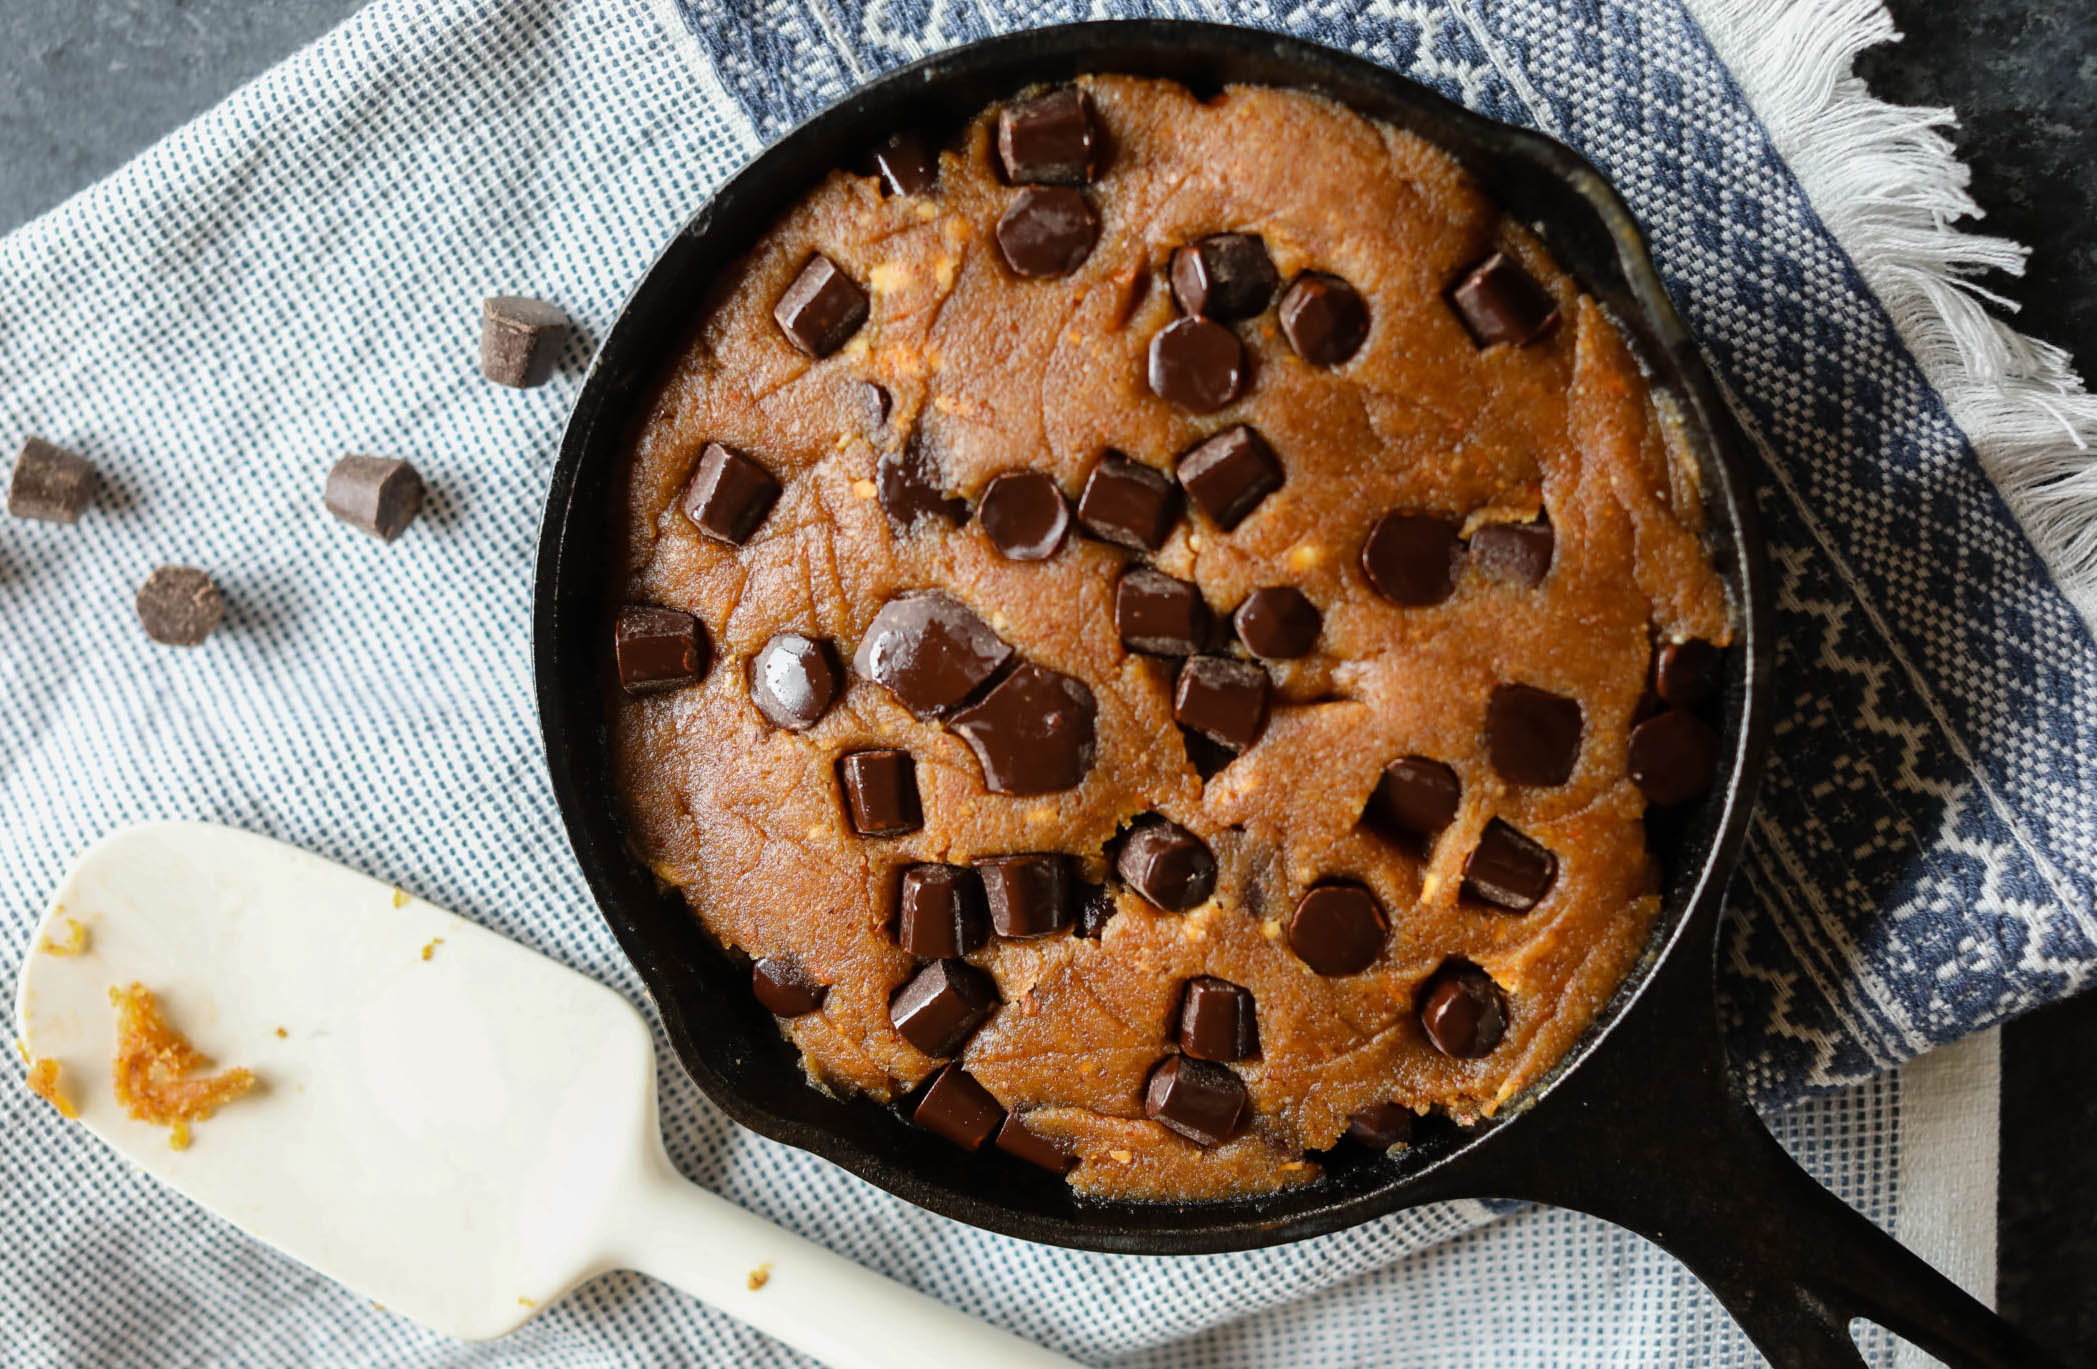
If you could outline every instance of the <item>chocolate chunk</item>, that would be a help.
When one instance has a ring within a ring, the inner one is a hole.
[[[1179,482],[1198,507],[1225,532],[1234,529],[1267,496],[1284,483],[1284,470],[1266,442],[1251,428],[1241,424],[1213,436],[1180,455],[1175,466]]]
[[[1183,664],[1175,684],[1174,717],[1180,723],[1240,752],[1257,742],[1266,722],[1269,681],[1265,671],[1257,665],[1220,656],[1193,656]]]
[[[997,550],[1010,560],[1037,561],[1052,557],[1063,545],[1071,520],[1068,503],[1054,480],[1040,471],[1009,471],[996,476],[985,489],[976,516]]]
[[[981,882],[973,869],[951,865],[921,864],[908,867],[901,875],[896,939],[899,946],[911,955],[927,959],[945,959],[964,955],[987,942],[989,932]]]
[[[890,1002],[890,1018],[897,1031],[920,1052],[935,1057],[953,1056],[1002,1004],[993,977],[959,959],[945,959],[923,966]]]
[[[1254,656],[1269,660],[1298,659],[1311,651],[1322,625],[1322,615],[1306,596],[1291,586],[1275,586],[1256,589],[1236,610],[1233,621],[1240,640]]]
[[[893,134],[877,147],[873,155],[875,164],[888,192],[895,195],[911,196],[928,194],[934,189],[937,177],[937,164],[922,137],[912,132],[905,131]]]
[[[1407,756],[1388,763],[1364,807],[1363,822],[1384,836],[1423,844],[1441,832],[1454,818],[1459,807],[1460,787],[1456,773],[1446,764],[1419,756]]]
[[[887,427],[893,408],[893,398],[888,388],[873,382],[863,382],[857,391],[870,433],[879,433]]]
[[[1457,522],[1425,514],[1388,513],[1379,519],[1364,542],[1360,558],[1362,569],[1371,586],[1387,599],[1404,606],[1427,607],[1444,601],[1453,592],[1465,555]]]
[[[721,443],[708,443],[682,499],[681,509],[698,530],[712,539],[730,545],[742,546],[764,521],[781,492],[780,482],[764,465]]]
[[[194,567],[164,566],[154,569],[137,593],[134,607],[148,638],[163,645],[190,647],[202,643],[218,626],[224,614],[223,594],[208,574]]]
[[[993,927],[1001,937],[1021,938],[1045,935],[1069,924],[1074,916],[1072,888],[1074,882],[1068,858],[1057,853],[1025,853],[981,858],[973,863],[982,881]]]
[[[405,461],[358,454],[341,457],[329,473],[324,490],[324,506],[339,519],[389,543],[413,521],[423,502],[424,484],[413,466]]]
[[[812,257],[776,303],[772,316],[791,342],[801,351],[818,359],[837,351],[858,329],[868,316],[868,297],[864,289],[829,258],[819,253]]]
[[[1478,529],[1470,540],[1470,559],[1488,578],[1518,588],[1532,588],[1541,582],[1549,570],[1553,558],[1555,538],[1550,524],[1539,523],[1489,524]]]
[[[1278,314],[1283,333],[1297,354],[1314,365],[1330,367],[1346,363],[1360,348],[1368,335],[1369,315],[1365,301],[1355,288],[1339,277],[1321,273],[1307,273],[1298,277],[1284,294]]]
[[[79,455],[33,435],[25,438],[12,471],[7,498],[7,512],[14,517],[70,524],[76,523],[92,498],[100,479],[92,465]]]
[[[1179,825],[1158,818],[1136,826],[1122,845],[1115,866],[1122,879],[1148,902],[1169,911],[1187,911],[1206,901],[1214,891],[1218,866],[1208,847],[1196,836]]]
[[[1258,315],[1268,306],[1280,279],[1261,238],[1243,233],[1215,234],[1175,250],[1170,258],[1169,275],[1172,292],[1180,307],[1189,314],[1229,322]]]
[[[817,723],[831,706],[841,685],[840,669],[830,644],[792,633],[783,633],[770,639],[751,662],[750,691],[753,704],[776,726],[789,731],[803,731]]]
[[[1543,334],[1557,318],[1557,306],[1553,297],[1506,254],[1496,252],[1463,276],[1450,293],[1451,303],[1474,340],[1481,347],[1503,342],[1523,344]]]
[[[998,1127],[1004,1116],[1004,1110],[984,1087],[957,1064],[950,1064],[939,1072],[915,1109],[913,1119],[917,1124],[971,1151],[979,1149]]]
[[[1424,988],[1419,1011],[1422,1027],[1430,1042],[1444,1054],[1458,1058],[1477,1058],[1489,1054],[1504,1037],[1508,1014],[1503,994],[1486,972],[1468,963],[1454,962],[1437,971]]]
[[[1208,639],[1212,619],[1199,587],[1146,567],[1133,567],[1124,573],[1116,585],[1114,616],[1116,629],[1126,650],[1164,656],[1187,656],[1199,651]]]
[[[621,686],[630,696],[658,693],[692,684],[705,674],[711,659],[705,628],[693,615],[679,610],[643,605],[625,605],[619,610],[614,633],[615,662]]]
[[[753,991],[759,1002],[769,1011],[778,1016],[791,1018],[818,1011],[826,999],[830,988],[813,979],[798,962],[789,957],[768,957],[755,962],[752,968]]]
[[[480,347],[481,368],[486,379],[515,389],[541,386],[550,378],[574,325],[568,315],[556,305],[530,297],[509,296],[484,298]]]
[[[1200,1146],[1213,1147],[1230,1140],[1240,1130],[1249,1111],[1249,1097],[1240,1077],[1223,1065],[1175,1054],[1156,1067],[1147,1080],[1144,1098],[1145,1115]]]
[[[1098,238],[1101,221],[1081,191],[1060,186],[1030,186],[1017,195],[997,223],[995,231],[1000,250],[1012,272],[1026,278],[1063,277],[1075,272],[1088,258]]]
[[[1111,451],[1103,455],[1087,477],[1078,503],[1077,516],[1089,532],[1100,539],[1136,550],[1154,551],[1164,544],[1178,513],[1178,492],[1170,476]]]
[[[979,702],[951,716],[949,726],[969,743],[982,768],[987,789],[996,794],[1037,795],[1068,790],[1081,782],[1094,763],[1096,706],[1091,689],[1079,679],[1027,662],[1008,674]]]
[[[1351,1117],[1345,1133],[1348,1138],[1376,1150],[1385,1150],[1410,1143],[1415,1116],[1411,1109],[1397,1102],[1380,1102],[1366,1107]]]
[[[1497,685],[1489,698],[1485,723],[1486,741],[1494,770],[1512,783],[1555,787],[1566,782],[1577,763],[1583,728],[1583,711],[1576,700],[1522,684]]]
[[[876,494],[883,510],[899,530],[908,531],[921,517],[938,517],[958,527],[967,520],[969,510],[966,500],[946,495],[937,462],[920,434],[914,433],[900,454],[884,454],[876,464]]]
[[[1080,886],[1076,932],[1080,936],[1096,940],[1103,936],[1107,923],[1119,909],[1111,891],[1102,885],[1086,883]]]
[[[1478,843],[1463,865],[1462,895],[1506,911],[1525,914],[1549,892],[1558,872],[1556,855],[1499,818],[1494,818],[1485,826]]]
[[[994,1143],[1007,1153],[1059,1175],[1066,1173],[1075,1163],[1075,1157],[1068,1155],[1053,1142],[1030,1129],[1022,1120],[1023,1114],[1017,1111],[1007,1114]]]
[[[915,776],[915,762],[909,752],[900,749],[884,748],[848,753],[838,760],[837,769],[852,828],[862,836],[886,836],[906,833],[922,827],[922,814]]]
[[[1089,98],[1078,87],[1070,86],[1000,108],[997,121],[997,147],[1006,178],[1013,184],[1083,185],[1095,179],[1100,143]]]
[[[977,691],[1011,657],[1011,650],[976,613],[942,591],[929,591],[892,599],[879,611],[859,645],[852,664],[858,674],[883,686],[920,718],[933,718],[958,706]]]
[[[1254,1000],[1250,990],[1217,977],[1202,975],[1186,981],[1178,1015],[1177,1040],[1184,1054],[1203,1060],[1226,1062],[1251,1058],[1259,1053]]]
[[[1244,351],[1236,335],[1223,325],[1201,317],[1182,317],[1167,325],[1152,338],[1148,355],[1148,380],[1154,394],[1192,413],[1209,413],[1234,401],[1243,389],[1246,371]]]
[[[1665,806],[1684,802],[1707,790],[1714,776],[1718,759],[1718,739],[1711,728],[1687,709],[1671,708],[1637,725],[1629,735],[1628,774],[1652,804]]]
[[[1693,638],[1661,645],[1656,653],[1653,671],[1654,690],[1664,702],[1680,707],[1690,707],[1703,703],[1717,692],[1722,654],[1711,642]]]
[[[1379,901],[1365,886],[1349,883],[1328,883],[1310,888],[1298,903],[1285,929],[1291,948],[1315,973],[1329,977],[1356,974],[1375,962],[1387,939],[1388,923]]]

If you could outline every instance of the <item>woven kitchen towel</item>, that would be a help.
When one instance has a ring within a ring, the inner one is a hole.
[[[995,17],[968,5],[666,12],[667,0],[385,0],[83,196],[0,242],[0,441],[33,431],[88,453],[109,483],[79,527],[0,522],[0,942],[12,958],[68,855],[120,821],[203,816],[268,832],[393,880],[641,996],[576,876],[543,776],[528,685],[528,588],[536,510],[583,358],[652,252],[721,177],[852,70],[976,32]],[[1604,162],[1653,230],[1663,269],[1760,440],[1786,639],[1778,694],[1786,720],[1728,943],[1734,1039],[1767,1101],[1868,1080],[1786,1118],[1787,1135],[1876,1218],[1899,1224],[1900,1085],[1877,1068],[2079,985],[2091,966],[2092,815],[2078,758],[2092,753],[2092,644],[1694,23],[1673,7],[1582,9],[1529,0],[1481,7],[1323,5],[1288,12],[1310,32],[1378,55],[1500,117],[1544,123]],[[152,1187],[18,1089],[1,1094],[0,1358],[29,1364],[792,1363],[778,1348],[641,1279],[605,1279],[500,1347],[453,1347],[371,1308]],[[1434,1208],[1280,1251],[1169,1262],[1048,1252],[953,1226],[725,1123],[666,1065],[664,1121],[674,1155],[694,1177],[868,1261],[1084,1357],[1220,1363],[1216,1327],[1346,1280],[1487,1218],[1476,1204]],[[478,298],[512,291],[555,297],[585,325],[554,385],[522,394],[487,386],[473,370]],[[433,486],[423,520],[390,547],[353,533],[320,509],[323,473],[345,449],[410,457]],[[209,567],[231,600],[225,629],[193,653],[151,647],[128,616],[131,590],[164,560]],[[1377,1358],[1412,1364],[1415,1306],[1392,1308]],[[1533,1241],[1484,1262],[1541,1258]]]

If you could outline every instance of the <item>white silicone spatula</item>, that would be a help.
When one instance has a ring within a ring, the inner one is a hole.
[[[87,930],[86,951],[69,957],[32,949],[18,989],[19,1032],[33,1056],[53,1059],[84,1126],[154,1176],[247,1231],[392,1310],[459,1338],[499,1337],[597,1273],[641,1269],[839,1369],[972,1363],[1026,1367],[1072,1364],[789,1233],[680,1178],[660,1144],[651,1036],[637,1012],[617,993],[528,949],[369,877],[270,839],[202,823],[162,823],[121,830],[87,851],[65,878],[36,936],[67,944],[69,917]],[[168,1129],[129,1119],[111,1092],[117,1021],[108,990],[137,981],[154,992],[168,1021],[221,1066],[248,1066],[261,1087],[196,1126],[189,1149],[171,1150]]]

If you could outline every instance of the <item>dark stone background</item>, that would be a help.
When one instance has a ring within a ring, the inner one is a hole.
[[[2034,249],[2025,280],[1987,283],[2025,305],[2020,326],[2097,363],[2097,5],[2088,0],[1890,0],[1907,41],[1866,54],[1860,68],[1880,96],[1900,103],[1954,106],[1963,120],[1955,140],[1974,172],[1973,193],[1987,212],[1986,228]],[[0,232],[13,227],[113,169],[133,153],[357,8],[359,0],[5,0],[0,5]],[[2088,1363],[2097,1338],[2097,993],[2029,1016],[2004,1031],[1999,1298],[2006,1313],[2074,1364]]]

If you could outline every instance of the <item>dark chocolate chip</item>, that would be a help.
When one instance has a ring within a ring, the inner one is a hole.
[[[1001,937],[1020,938],[1044,935],[1070,924],[1074,915],[1073,878],[1068,857],[1055,853],[1027,853],[979,858],[973,863],[983,885],[993,927]]]
[[[1251,1058],[1259,1053],[1254,998],[1249,990],[1217,977],[1202,975],[1189,980],[1185,983],[1178,1016],[1177,1039],[1183,1053],[1200,1059],[1227,1062]]]
[[[880,384],[872,382],[863,382],[857,390],[870,433],[878,433],[886,429],[893,410],[893,399],[889,390]]]
[[[682,499],[682,511],[701,533],[724,544],[742,546],[764,521],[781,492],[780,482],[764,465],[721,443],[708,443]]]
[[[1170,259],[1169,276],[1172,292],[1180,307],[1189,314],[1229,322],[1258,315],[1270,304],[1280,279],[1261,238],[1243,233],[1215,234],[1175,250]]]
[[[1387,764],[1370,796],[1363,813],[1364,824],[1386,836],[1423,842],[1434,837],[1452,822],[1459,807],[1460,785],[1455,773],[1448,765],[1421,756],[1406,756]]]
[[[792,633],[776,634],[758,652],[751,665],[750,690],[753,703],[774,725],[789,731],[804,731],[822,718],[833,702],[841,686],[840,669],[830,644]]]
[[[1489,698],[1485,723],[1486,743],[1495,771],[1512,783],[1537,786],[1564,785],[1578,761],[1583,728],[1583,713],[1578,701],[1521,683],[1496,686]]]
[[[893,134],[876,147],[874,161],[888,192],[895,195],[912,196],[928,194],[936,186],[937,164],[923,138],[913,132],[904,131]]]
[[[1079,936],[1097,940],[1103,935],[1108,922],[1118,910],[1114,895],[1106,886],[1086,883],[1080,887],[1076,931]]]
[[[22,445],[12,472],[7,499],[7,511],[13,517],[71,524],[76,522],[92,498],[99,480],[94,467],[79,455],[36,436],[28,436]]]
[[[894,747],[847,753],[836,764],[852,828],[862,836],[886,836],[906,833],[922,826],[922,813],[916,781],[914,758],[906,751]]]
[[[768,957],[754,962],[752,969],[753,991],[761,1005],[778,1017],[796,1017],[817,1011],[826,1000],[829,988],[813,979],[798,962],[789,957]]]
[[[1306,596],[1291,586],[1275,586],[1256,589],[1236,610],[1233,621],[1240,640],[1254,656],[1269,660],[1296,659],[1308,654],[1315,643],[1322,625],[1322,615]]]
[[[927,959],[945,959],[964,955],[987,942],[989,931],[981,881],[971,868],[950,865],[921,864],[908,867],[901,875],[896,939],[899,946],[911,955]]]
[[[1242,1079],[1224,1065],[1175,1054],[1156,1067],[1147,1080],[1144,1099],[1145,1115],[1200,1146],[1212,1148],[1229,1140],[1240,1130],[1249,1111],[1249,1098]]]
[[[996,1136],[995,1144],[1007,1153],[1059,1175],[1066,1173],[1076,1162],[1074,1157],[1067,1154],[1051,1141],[1030,1129],[1022,1119],[1023,1113],[1015,1111],[1007,1115]]]
[[[1307,273],[1298,277],[1284,294],[1278,314],[1283,333],[1296,353],[1311,364],[1327,367],[1338,366],[1353,357],[1365,341],[1370,323],[1366,304],[1356,288],[1337,277],[1321,273]]]
[[[1718,739],[1710,727],[1687,709],[1671,708],[1638,724],[1629,735],[1628,774],[1652,804],[1665,806],[1684,802],[1706,791],[1715,775],[1718,758]]]
[[[1462,892],[1465,896],[1506,911],[1524,913],[1533,908],[1550,890],[1557,875],[1557,858],[1552,852],[1499,818],[1490,819],[1463,868]]]
[[[912,1119],[919,1125],[971,1151],[979,1149],[998,1127],[1004,1116],[1004,1110],[984,1087],[957,1064],[950,1064],[939,1072],[915,1109]]]
[[[621,686],[630,695],[658,693],[692,684],[706,673],[711,652],[703,625],[690,613],[654,606],[628,605],[621,608],[615,624],[614,641],[616,666]]]
[[[816,253],[776,303],[772,316],[791,342],[802,352],[819,359],[837,351],[859,328],[868,316],[868,297],[865,290],[828,257]]]
[[[1178,513],[1178,492],[1170,476],[1111,451],[1103,455],[1087,477],[1076,511],[1085,528],[1097,538],[1136,550],[1154,551],[1164,544]]]
[[[997,223],[995,231],[1000,250],[1012,272],[1026,278],[1062,277],[1074,272],[1087,260],[1099,236],[1099,216],[1080,191],[1061,186],[1029,186],[1017,195]]]
[[[1321,884],[1307,891],[1297,905],[1286,927],[1290,948],[1315,972],[1326,977],[1356,974],[1377,960],[1388,936],[1388,922],[1379,901],[1366,887],[1350,883]]]
[[[946,495],[938,463],[920,434],[914,433],[900,454],[882,455],[876,467],[877,497],[885,513],[899,530],[908,531],[921,517],[938,517],[958,527],[967,520],[969,509],[965,500]]]
[[[1345,1136],[1354,1141],[1377,1151],[1410,1143],[1415,1116],[1412,1110],[1397,1102],[1380,1102],[1367,1107],[1350,1117]]]
[[[187,566],[161,566],[152,572],[136,594],[135,609],[148,638],[163,645],[190,647],[202,643],[218,626],[224,614],[224,595],[205,571]]]
[[[1242,393],[1246,372],[1244,350],[1236,335],[1226,326],[1199,316],[1178,318],[1153,336],[1148,353],[1148,380],[1154,394],[1192,413],[1209,413],[1230,403]]]
[[[1220,656],[1191,656],[1183,665],[1177,677],[1174,698],[1175,720],[1234,750],[1243,751],[1256,742],[1266,722],[1269,682],[1265,671],[1257,665]]]
[[[542,385],[550,378],[573,327],[572,320],[559,306],[530,297],[509,296],[484,298],[480,347],[481,368],[486,379],[508,387],[527,388]]]
[[[1232,530],[1265,498],[1284,484],[1284,470],[1267,443],[1251,428],[1241,424],[1213,436],[1178,456],[1175,469],[1180,483],[1197,506],[1225,532]]]
[[[1114,615],[1116,629],[1126,650],[1164,656],[1188,656],[1202,649],[1211,631],[1211,614],[1197,586],[1146,567],[1133,567],[1124,573],[1116,585]]]
[[[1543,334],[1557,318],[1557,305],[1552,296],[1507,255],[1496,252],[1464,275],[1450,293],[1451,303],[1479,347],[1505,342],[1521,345]]]
[[[1079,679],[1027,662],[1008,674],[979,702],[952,715],[948,725],[968,742],[982,767],[987,790],[1000,794],[1037,795],[1068,790],[1081,782],[1094,764],[1096,704],[1091,689]]]
[[[1424,988],[1419,1013],[1422,1027],[1430,1042],[1444,1054],[1457,1058],[1477,1058],[1489,1054],[1504,1037],[1508,1012],[1502,991],[1482,968],[1457,961],[1438,970]]]
[[[1071,85],[1001,108],[997,120],[997,146],[1005,177],[1013,184],[1083,185],[1096,177],[1100,143],[1089,98],[1083,91]]]
[[[1531,588],[1542,582],[1553,560],[1555,538],[1550,524],[1540,523],[1488,524],[1475,531],[1470,542],[1470,559],[1487,578],[1518,588]]]
[[[965,702],[1006,663],[1012,651],[977,614],[944,592],[929,591],[892,599],[879,611],[859,645],[852,664],[859,675],[883,686],[920,718],[935,717]]]
[[[1373,588],[1384,597],[1403,606],[1427,607],[1446,600],[1454,590],[1465,556],[1457,522],[1425,514],[1389,513],[1377,520],[1364,543],[1360,558],[1363,571]]]
[[[1010,560],[1037,561],[1051,558],[1062,546],[1072,520],[1067,500],[1053,479],[1040,471],[1008,471],[995,477],[984,491],[976,515],[996,549]]]
[[[390,543],[413,521],[423,502],[424,484],[413,466],[405,461],[355,453],[341,458],[329,472],[324,490],[324,506],[340,520]]]
[[[993,977],[959,959],[943,959],[923,966],[892,1000],[889,1011],[893,1026],[911,1045],[930,1057],[952,1056],[995,1013],[1001,1002]]]
[[[1690,707],[1703,703],[1715,694],[1719,678],[1722,652],[1710,642],[1695,638],[1661,644],[1656,654],[1653,673],[1654,690],[1664,702],[1680,707]]]
[[[1206,901],[1214,891],[1218,865],[1205,843],[1181,826],[1161,819],[1144,822],[1133,829],[1117,854],[1116,869],[1122,879],[1144,899],[1168,911],[1187,911]]]

